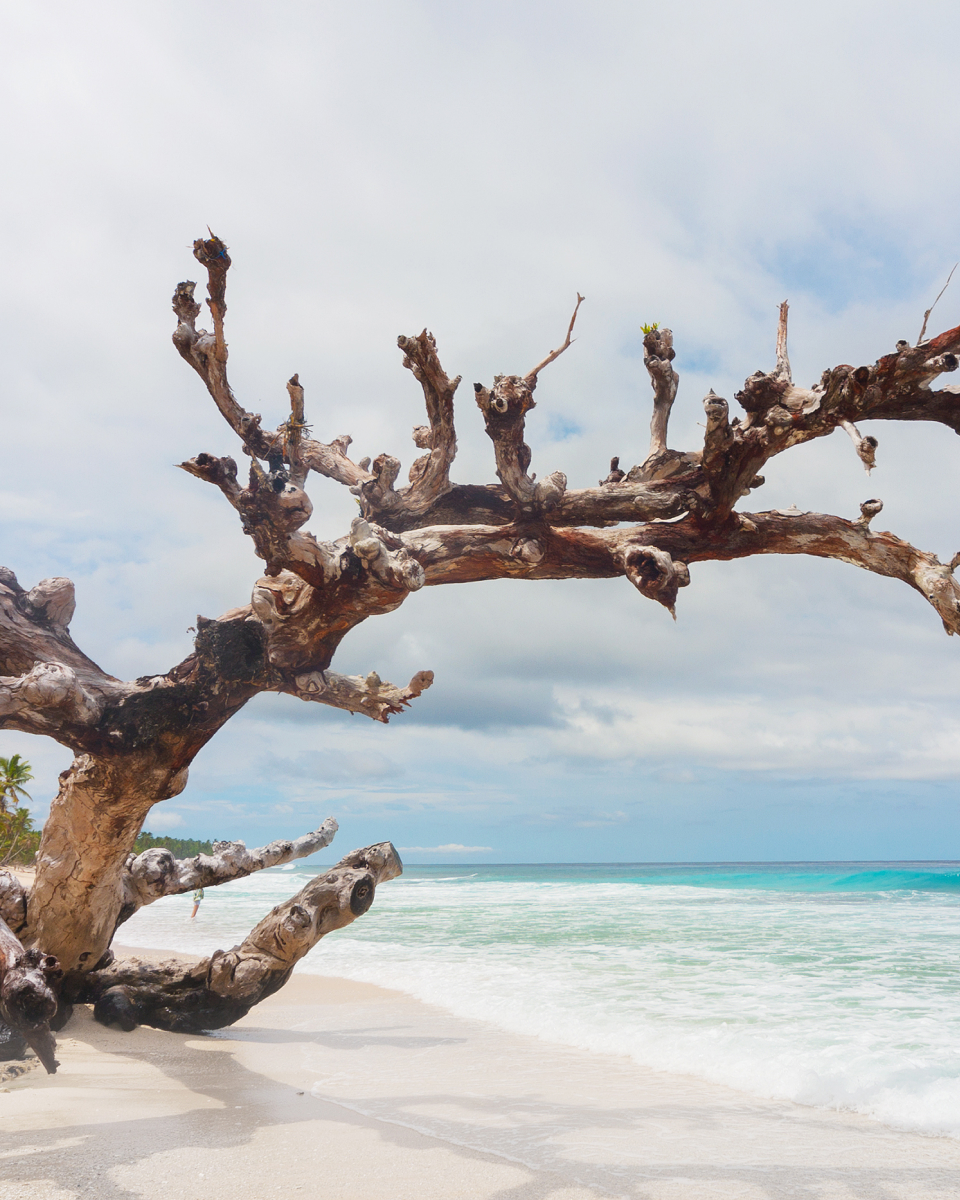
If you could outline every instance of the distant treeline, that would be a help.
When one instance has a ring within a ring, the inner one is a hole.
[[[193,838],[178,838],[167,836],[155,836],[145,830],[138,836],[135,843],[135,852],[139,854],[148,849],[158,847],[168,849],[178,858],[186,858],[193,857],[199,854],[213,854],[213,845],[211,841],[203,841]]]

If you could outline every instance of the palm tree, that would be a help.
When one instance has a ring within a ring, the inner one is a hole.
[[[5,827],[0,837],[0,868],[5,867],[8,863],[20,861],[24,863],[29,862],[36,850],[40,835],[34,830],[31,814],[25,807],[17,807],[5,816]],[[19,845],[21,854],[16,854]]]
[[[31,799],[23,785],[33,779],[30,764],[20,758],[19,754],[14,754],[8,758],[0,757],[0,816],[7,817],[10,801],[15,808],[22,798]]]

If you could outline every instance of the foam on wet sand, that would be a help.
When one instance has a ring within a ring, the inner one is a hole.
[[[960,1145],[956,1140],[895,1131],[865,1117],[759,1099],[694,1079],[649,1071],[629,1061],[513,1035],[372,985],[298,973],[286,988],[221,1035],[194,1037],[141,1028],[129,1034],[103,1029],[83,1007],[60,1037],[60,1072],[51,1078],[35,1071],[8,1082],[0,1097],[0,1196],[26,1200],[173,1198],[177,1200],[248,1200],[306,1195],[332,1200],[576,1200],[613,1195],[641,1200],[765,1200],[796,1195],[827,1200],[935,1200],[960,1195]]]

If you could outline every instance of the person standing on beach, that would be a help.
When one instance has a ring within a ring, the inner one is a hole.
[[[193,909],[190,917],[191,921],[195,918],[199,909],[200,903],[204,897],[203,887],[200,887],[193,892]]]

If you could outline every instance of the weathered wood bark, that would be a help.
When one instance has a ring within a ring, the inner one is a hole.
[[[25,949],[4,920],[0,917],[0,1017],[14,1038],[0,1036],[0,1058],[19,1057],[22,1052],[16,1038],[32,1048],[48,1073],[54,1073],[58,1064],[55,1058],[55,1041],[49,1024],[57,1012],[58,1002],[54,988],[58,986],[62,974],[56,959],[35,949]]]
[[[303,858],[329,845],[338,830],[337,821],[328,817],[317,830],[293,840],[282,839],[250,851],[242,841],[222,841],[214,843],[212,855],[200,854],[191,859],[177,860],[169,849],[154,847],[128,859],[122,875],[123,905],[118,916],[117,925],[129,919],[138,909],[165,896],[181,894],[200,888],[210,888],[270,867],[281,865]]]
[[[192,966],[173,960],[157,965],[131,960],[112,964],[90,973],[78,972],[68,978],[64,991],[69,1002],[95,1002],[94,1016],[104,1024],[116,1024],[127,1031],[142,1023],[183,1033],[219,1028],[237,1021],[258,1002],[276,991],[287,981],[296,963],[325,935],[347,925],[370,909],[378,883],[397,877],[403,869],[393,845],[386,843],[353,852],[324,874],[311,881],[290,900],[274,908],[250,933],[241,945],[227,951],[220,951]]]
[[[580,296],[562,344],[526,374],[502,374],[473,390],[493,450],[498,483],[460,484],[450,480],[457,446],[453,404],[460,380],[445,373],[432,334],[399,337],[402,360],[423,389],[427,421],[412,431],[419,455],[400,486],[401,461],[387,453],[353,462],[348,434],[325,443],[310,436],[300,376],[288,379],[289,413],[274,431],[239,403],[227,377],[226,282],[231,262],[225,243],[214,236],[195,242],[194,257],[206,270],[212,332],[199,328],[195,282],[179,283],[173,298],[176,349],[202,380],[249,462],[245,481],[234,458],[203,452],[181,463],[184,470],[221,490],[266,566],[247,603],[214,620],[198,617],[194,651],[166,672],[124,683],[85,657],[68,634],[75,601],[69,580],[47,579],[27,590],[7,568],[0,568],[0,726],[52,736],[75,752],[43,832],[35,884],[27,895],[0,873],[0,911],[20,949],[39,964],[54,956],[67,974],[64,996],[95,998],[99,1014],[123,1024],[146,1019],[169,1028],[202,1028],[229,1020],[281,983],[304,947],[358,913],[359,870],[376,883],[400,871],[399,860],[384,847],[359,851],[268,918],[235,951],[217,953],[201,968],[111,965],[108,947],[118,924],[145,902],[201,884],[209,886],[320,846],[323,832],[249,852],[237,844],[221,845],[213,856],[180,864],[161,851],[133,857],[134,840],[150,808],[184,789],[192,759],[225,722],[258,692],[282,692],[387,722],[432,684],[432,673],[419,671],[405,687],[329,669],[341,640],[361,621],[394,610],[422,587],[491,579],[623,578],[674,614],[680,589],[691,584],[689,564],[766,554],[806,554],[839,560],[905,582],[932,604],[949,634],[960,630],[960,591],[953,576],[960,554],[948,563],[870,525],[882,503],[865,499],[858,518],[797,511],[740,513],[738,503],[762,485],[765,462],[801,443],[843,430],[863,467],[874,466],[879,442],[860,425],[873,420],[934,420],[960,433],[960,386],[932,389],[939,375],[958,369],[960,327],[913,345],[902,342],[872,365],[832,367],[810,390],[794,385],[787,350],[787,305],[781,306],[772,370],[751,375],[736,396],[744,416],[731,418],[727,401],[709,392],[703,445],[683,452],[668,447],[669,421],[679,387],[673,332],[646,328],[643,359],[655,394],[649,451],[643,462],[623,470],[618,456],[597,488],[570,489],[560,469],[538,480],[524,433],[542,372],[570,347]],[[306,488],[310,471],[349,487],[361,510],[343,537],[323,542],[305,530],[313,510]]]

